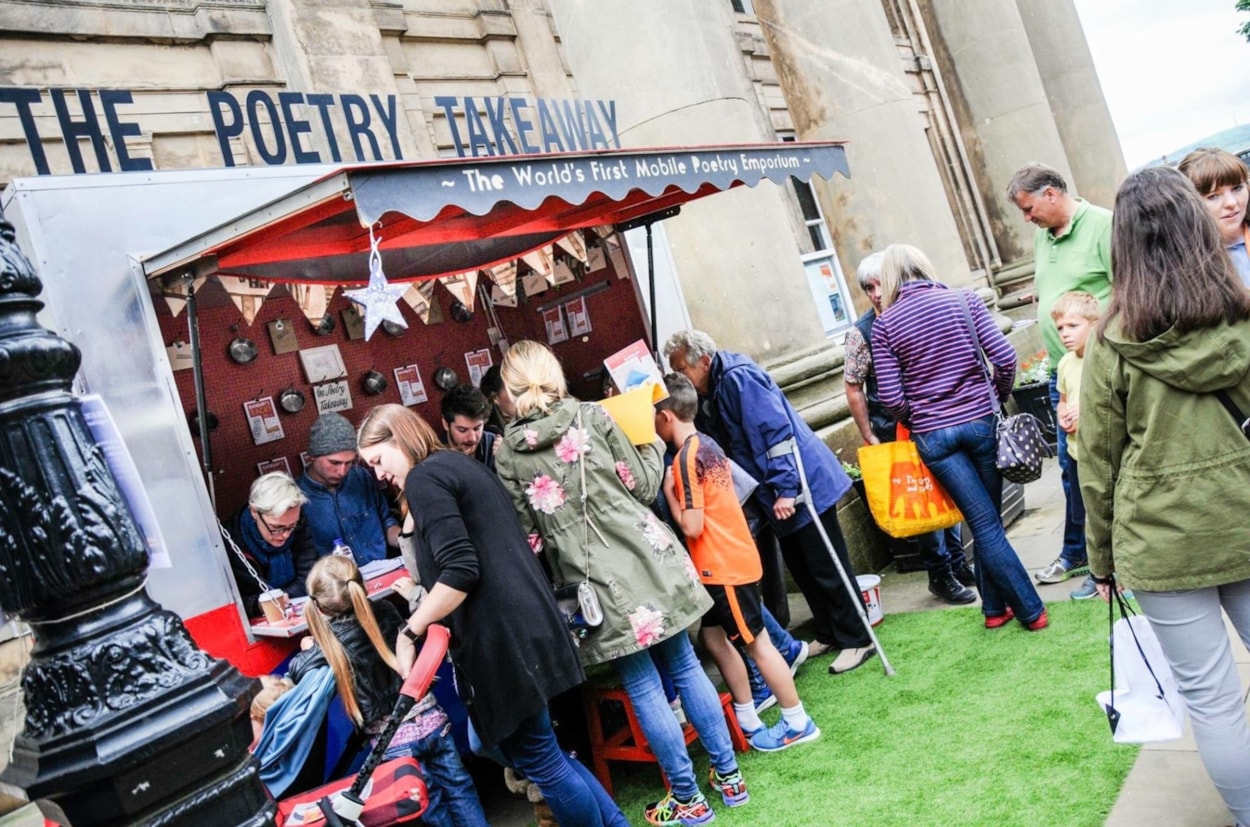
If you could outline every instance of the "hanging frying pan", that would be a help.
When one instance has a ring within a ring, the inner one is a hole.
[[[372,395],[377,395],[383,393],[387,387],[387,380],[383,374],[375,370],[371,369],[363,375],[362,384],[365,394]]]
[[[315,324],[309,322],[313,330],[317,335],[327,335],[335,330],[335,320],[333,314],[327,313]]]
[[[454,369],[447,367],[440,367],[433,373],[433,380],[436,386],[447,392],[458,384],[458,377]]]
[[[237,337],[228,345],[228,354],[233,361],[240,364],[246,364],[252,362],[258,356],[258,351],[257,347],[253,341],[244,337]]]
[[[193,437],[199,438],[199,418],[197,409],[193,409],[187,413],[187,419],[189,427]],[[207,430],[210,432],[215,431],[219,424],[217,415],[211,411],[209,411],[206,418]]]
[[[306,397],[302,392],[292,386],[282,392],[279,397],[279,405],[285,412],[293,414],[300,412],[304,407],[306,403]]]

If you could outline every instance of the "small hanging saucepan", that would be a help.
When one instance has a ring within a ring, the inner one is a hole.
[[[228,354],[233,361],[240,364],[246,364],[252,362],[258,356],[258,350],[256,344],[251,340],[245,337],[240,336],[232,340],[228,347]]]
[[[306,404],[306,397],[301,391],[292,386],[280,393],[279,400],[279,405],[285,412],[293,414],[300,412]]]
[[[335,320],[332,314],[326,313],[318,322],[314,324],[310,322],[313,330],[317,335],[327,335],[334,331],[335,327]]]
[[[377,395],[383,393],[386,389],[388,384],[384,375],[376,370],[371,369],[363,375],[362,384],[365,393],[369,395]]]
[[[439,368],[434,372],[433,377],[434,383],[441,389],[445,391],[449,391],[458,384],[458,377],[454,369],[445,366]]]
[[[198,438],[200,434],[199,423],[198,409],[193,409],[187,412],[187,419],[188,425],[193,437]],[[211,433],[217,429],[219,422],[217,415],[209,410],[206,419],[207,430]]]

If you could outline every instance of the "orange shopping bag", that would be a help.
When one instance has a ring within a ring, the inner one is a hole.
[[[906,438],[897,441],[860,447],[858,458],[869,508],[879,527],[894,538],[909,537],[951,527],[961,522],[963,518],[955,504],[920,458],[914,443]]]

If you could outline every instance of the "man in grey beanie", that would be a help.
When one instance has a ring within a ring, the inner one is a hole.
[[[329,553],[338,539],[351,548],[358,566],[391,556],[390,548],[398,547],[399,526],[373,476],[357,462],[355,427],[338,412],[319,415],[309,432],[308,452],[311,460],[297,484],[309,500],[303,511],[313,535],[315,545],[320,556]]]

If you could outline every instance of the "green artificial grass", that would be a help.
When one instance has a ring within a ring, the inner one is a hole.
[[[709,794],[721,825],[838,825],[842,827],[894,827],[898,825],[1061,825],[1075,827],[1102,825],[1137,755],[1139,747],[1113,744],[1105,716],[1093,699],[1108,683],[1107,611],[1101,600],[1049,604],[1050,628],[1033,634],[1014,622],[999,630],[986,630],[976,607],[887,616],[876,632],[897,674],[886,678],[876,657],[849,675],[830,676],[827,656],[805,666],[796,680],[801,699],[823,732],[820,740],[771,754],[752,752],[738,755],[752,798],[747,805],[731,810]],[[643,806],[664,794],[656,766],[612,763],[616,797],[631,823],[644,825]],[[708,759],[696,743],[691,745],[700,783],[706,793]],[[762,716],[770,724],[780,715],[775,708]]]

